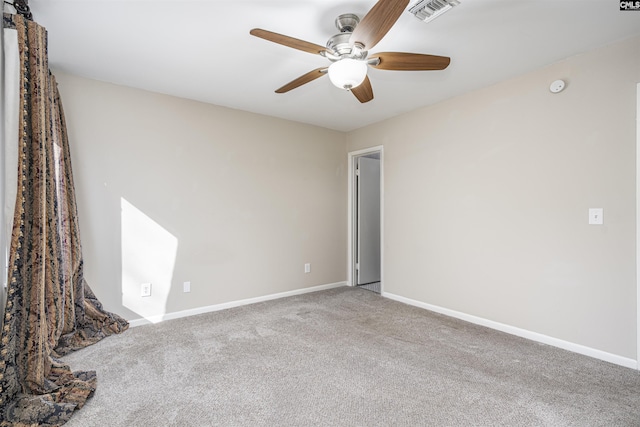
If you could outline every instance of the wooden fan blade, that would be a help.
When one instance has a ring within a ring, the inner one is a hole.
[[[365,16],[355,28],[350,38],[350,42],[352,45],[358,42],[364,45],[366,51],[371,49],[382,39],[395,23],[407,7],[409,0],[379,0],[369,12]]]
[[[365,103],[371,101],[374,97],[372,87],[368,76],[366,76],[364,81],[356,87],[351,89],[351,91],[354,95],[361,103]]]
[[[322,76],[327,74],[327,67],[318,68],[307,73],[288,83],[275,91],[277,93],[285,93],[300,86],[310,82]]]
[[[384,70],[417,71],[426,70],[442,70],[448,67],[451,61],[449,57],[421,54],[397,52],[384,52],[370,55],[370,59],[378,58],[380,61],[378,65],[370,64],[374,68]]]
[[[292,48],[314,54],[320,54],[326,50],[326,47],[287,36],[262,29],[255,28],[250,31],[250,34],[257,37]]]

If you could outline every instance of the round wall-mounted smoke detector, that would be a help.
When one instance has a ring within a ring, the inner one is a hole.
[[[558,93],[562,91],[565,87],[565,82],[562,80],[557,80],[553,82],[552,82],[549,89],[553,93]]]

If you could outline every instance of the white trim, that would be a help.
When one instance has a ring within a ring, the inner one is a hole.
[[[639,170],[640,160],[640,83],[638,83],[637,88],[636,130],[637,134],[636,141],[636,222],[636,292],[637,296],[636,309],[637,318],[636,329],[637,335],[636,339],[637,349],[636,355],[637,365],[637,369],[640,370],[640,174]]]
[[[5,290],[8,274],[8,258],[9,238],[6,234],[5,221],[6,214],[4,209],[6,196],[5,195],[5,172],[4,163],[0,161],[0,273],[2,276],[0,279],[0,312],[4,313],[5,305]],[[5,80],[4,75],[4,28],[0,28],[0,123],[3,123],[3,128],[6,127],[4,109],[5,91],[4,84]],[[6,156],[5,151],[5,139],[4,132],[0,132],[0,152],[3,158]],[[0,316],[0,327],[4,326],[3,325],[4,316]],[[3,12],[5,7],[3,1]]]
[[[384,258],[385,236],[384,227],[384,146],[380,145],[347,153],[348,154],[348,203],[347,222],[348,226],[347,263],[347,286],[355,286],[353,278],[353,252],[354,248],[353,235],[353,224],[354,220],[353,203],[354,196],[353,191],[354,159],[363,155],[380,152],[380,218],[381,228],[380,232],[381,258],[381,282],[380,284],[381,294],[384,290],[385,276],[384,271],[385,267]]]
[[[501,323],[456,311],[393,294],[389,293],[383,293],[382,296],[393,300],[452,317],[510,334],[584,355],[629,368],[638,369],[638,364],[636,360],[624,357],[552,337]]]
[[[257,297],[223,303],[191,309],[138,319],[130,320],[129,323],[130,327],[135,327],[155,323],[159,323],[166,320],[170,320],[202,314],[242,306],[282,298],[325,290],[344,286],[348,286],[346,282],[338,282],[334,283],[305,288]]]

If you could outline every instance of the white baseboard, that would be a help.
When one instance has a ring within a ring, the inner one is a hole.
[[[158,323],[162,321],[197,315],[222,310],[242,306],[271,300],[308,293],[320,291],[339,287],[346,286],[347,282],[339,282],[329,284],[321,285],[273,294],[252,298],[223,303],[159,315],[139,319],[129,320],[130,327],[135,327],[143,325]]]
[[[638,361],[581,345],[523,329],[475,316],[426,303],[401,296],[386,292],[382,292],[382,296],[393,300],[459,319],[510,334],[577,353],[629,368],[634,369],[639,369]]]

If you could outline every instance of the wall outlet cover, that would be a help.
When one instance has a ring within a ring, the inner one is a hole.
[[[150,297],[151,295],[151,283],[145,283],[141,284],[141,297]]]

